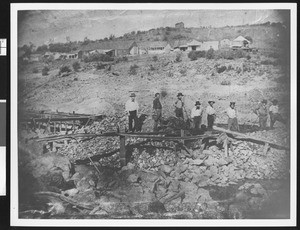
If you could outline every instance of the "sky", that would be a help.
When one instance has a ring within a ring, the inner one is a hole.
[[[184,22],[185,27],[191,27],[210,26],[214,27],[233,26],[247,24],[263,23],[268,21],[273,22],[283,22],[282,14],[276,10],[32,10],[28,11],[19,11],[18,16],[18,47],[31,42],[37,46],[47,43],[50,39],[54,39],[54,42],[65,42],[68,35],[72,41],[81,41],[86,37],[92,40],[101,39],[110,35],[120,36],[132,31],[146,31],[150,29],[169,26],[174,27],[176,22]]]

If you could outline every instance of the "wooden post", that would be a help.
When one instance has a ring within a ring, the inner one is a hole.
[[[270,146],[269,147],[269,143],[265,143],[263,152],[264,154],[265,155],[266,155],[268,151]]]
[[[183,136],[184,138],[185,134],[183,129],[179,130],[181,131],[180,134],[182,138]],[[184,140],[180,141],[184,144]]]
[[[54,131],[52,132],[55,133],[56,131],[56,122],[53,122]]]
[[[50,130],[49,123],[50,123],[49,120],[46,124],[46,127],[45,132],[48,133],[49,133],[49,128]]]
[[[120,156],[121,166],[125,166],[126,164],[126,155],[125,140],[125,136],[120,136]]]
[[[225,157],[228,157],[228,142],[227,138],[226,138],[223,143],[223,145],[225,152]]]

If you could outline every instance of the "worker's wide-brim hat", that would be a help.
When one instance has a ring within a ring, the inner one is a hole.
[[[131,93],[130,97],[136,97],[136,94],[135,93]]]
[[[267,100],[265,99],[263,99],[262,102],[263,103],[267,104]]]
[[[200,101],[196,101],[195,106],[200,105],[201,105]]]
[[[181,93],[179,93],[178,92],[177,97],[181,96],[185,96]]]
[[[215,103],[215,101],[208,101],[209,104]]]
[[[230,102],[230,105],[235,105],[235,102]]]

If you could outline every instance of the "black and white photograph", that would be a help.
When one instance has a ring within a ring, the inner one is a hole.
[[[11,4],[11,222],[13,226],[132,226],[136,225],[157,226],[240,226],[291,226],[296,224],[296,28],[296,4],[137,4],[20,4]]]

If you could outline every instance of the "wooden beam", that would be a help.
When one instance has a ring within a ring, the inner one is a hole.
[[[279,144],[277,144],[265,139],[254,137],[237,132],[225,129],[215,126],[213,126],[213,129],[219,131],[227,133],[238,136],[233,138],[242,139],[244,139],[256,141],[263,144],[267,143],[273,146],[279,147],[282,148],[289,150],[290,148],[288,146],[284,146]]]
[[[206,138],[216,138],[217,136],[217,134],[205,135],[207,134],[202,135],[192,136],[186,136],[182,137],[176,136],[162,136],[146,135],[142,135],[131,133],[119,133],[119,135],[128,137],[132,137],[145,139],[160,140],[171,140],[169,141],[176,140],[194,140]]]
[[[45,141],[49,141],[61,139],[65,139],[72,138],[72,139],[76,138],[80,138],[97,137],[102,137],[100,136],[106,137],[110,136],[108,137],[120,136],[113,132],[110,133],[96,134],[84,134],[86,133],[78,134],[72,134],[60,135],[52,136],[41,138],[36,138],[30,139],[38,142]]]

